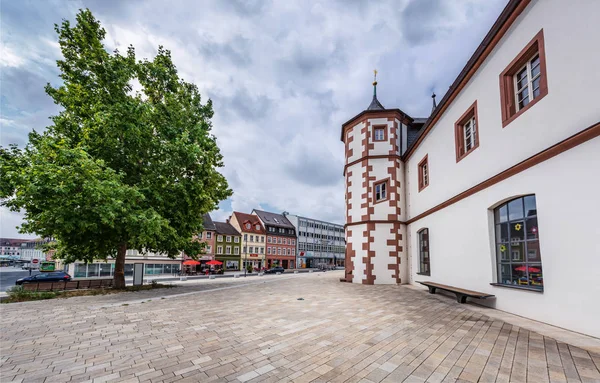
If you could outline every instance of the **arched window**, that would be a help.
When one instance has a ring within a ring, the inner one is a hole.
[[[507,202],[494,209],[494,216],[496,240],[496,249],[498,269],[498,283],[537,289],[543,289],[543,282],[536,203],[535,195],[523,196]]]
[[[419,274],[424,275],[430,275],[430,264],[429,241],[429,236],[428,229],[424,228],[418,232],[419,250]]]

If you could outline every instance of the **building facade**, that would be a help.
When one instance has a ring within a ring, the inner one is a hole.
[[[558,0],[524,1],[511,0],[441,101],[424,122],[397,109],[386,109],[378,102],[343,125],[341,138],[346,148],[346,185],[347,227],[346,280],[358,283],[413,283],[427,281],[493,294],[496,298],[477,302],[508,312],[600,338],[598,298],[600,291],[597,279],[600,268],[600,249],[597,243],[600,226],[597,216],[600,211],[600,179],[597,175],[600,162],[600,109],[594,92],[600,85],[600,50],[589,48],[598,45],[600,30],[596,26],[600,3],[595,1],[570,3]]]
[[[287,269],[296,267],[296,259],[295,255],[296,245],[296,229],[286,217],[282,214],[272,213],[254,209],[251,213],[258,217],[265,228],[267,237],[266,250],[266,267],[269,268],[279,266]]]
[[[216,249],[216,260],[223,263],[222,267],[226,271],[231,271],[240,270],[241,264],[241,249],[242,235],[228,222],[214,222],[216,229],[216,239],[215,243]]]
[[[343,267],[345,262],[345,249],[344,226],[332,223],[304,217],[296,215],[287,214],[286,217],[296,228],[297,232],[297,247],[296,252],[298,268],[316,268],[324,265],[331,266],[333,265]]]
[[[258,217],[255,215],[238,212],[233,212],[232,216],[230,217],[229,222],[242,236],[242,246],[241,255],[242,267],[250,265],[254,268],[261,269],[265,264],[265,245],[266,241],[265,230]]]
[[[216,234],[216,227],[210,215],[208,213],[203,216],[203,225],[204,229],[203,232],[198,235],[198,239],[202,242],[206,243],[205,252],[204,254],[198,257],[198,261],[204,264],[209,261],[215,259],[216,250],[215,246]],[[188,259],[188,257],[185,258]]]

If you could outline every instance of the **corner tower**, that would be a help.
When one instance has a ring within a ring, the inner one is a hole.
[[[394,284],[407,282],[408,268],[405,245],[406,229],[403,223],[405,214],[404,177],[404,165],[400,157],[407,149],[407,131],[413,120],[399,109],[385,109],[377,98],[376,70],[373,85],[373,98],[368,108],[342,125],[341,138],[345,145],[345,160],[344,175],[346,179],[346,249],[345,278],[347,282],[367,284]]]

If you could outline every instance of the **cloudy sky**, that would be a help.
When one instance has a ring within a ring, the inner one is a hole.
[[[66,18],[72,21],[78,9],[89,7],[107,31],[106,48],[123,50],[133,43],[139,58],[152,58],[160,44],[169,49],[182,77],[198,86],[204,98],[213,99],[215,112],[213,132],[224,156],[223,172],[235,193],[213,213],[213,219],[224,220],[234,210],[248,212],[255,208],[301,215],[340,223],[344,222],[343,145],[339,140],[341,124],[367,107],[372,95],[372,70],[378,68],[378,98],[386,108],[400,108],[413,117],[426,117],[431,109],[431,94],[434,90],[441,98],[500,13],[507,0],[333,0],[329,1],[289,0],[177,0],[69,0],[57,1],[35,0],[20,1],[0,0],[1,31],[0,74],[0,145],[25,144],[30,130],[44,130],[57,108],[43,90],[45,83],[61,84],[55,62],[60,56],[53,25]],[[1,237],[29,236],[16,233],[21,215],[1,209]]]

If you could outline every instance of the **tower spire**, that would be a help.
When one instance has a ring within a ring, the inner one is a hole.
[[[433,113],[437,107],[436,100],[436,95],[433,91],[432,97],[431,95],[432,99],[432,108],[431,112],[433,115]]]
[[[381,103],[377,100],[377,95],[376,91],[377,83],[376,77],[378,72],[375,68],[374,70],[374,80],[372,84],[373,84],[373,98],[371,103],[367,109],[368,110],[383,110],[385,109]]]

